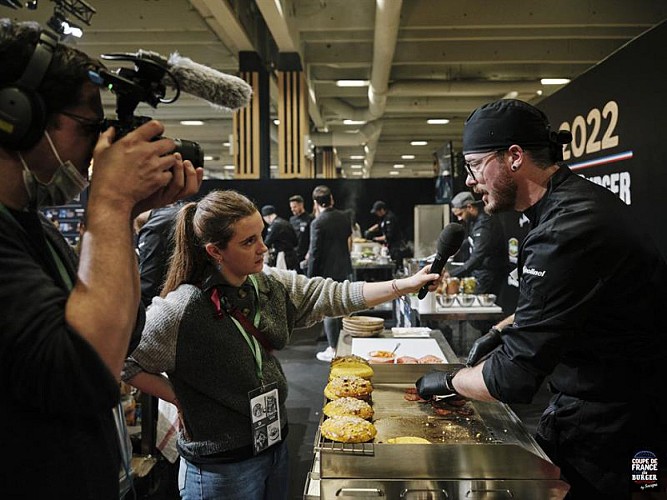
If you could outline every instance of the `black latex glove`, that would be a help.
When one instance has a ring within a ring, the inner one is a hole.
[[[435,396],[458,396],[458,393],[454,389],[451,380],[456,372],[447,372],[435,371],[424,375],[415,383],[419,397],[423,399],[428,400]]]
[[[493,327],[485,334],[475,341],[468,355],[466,363],[467,366],[475,366],[480,360],[491,352],[502,343],[501,332],[497,328]]]

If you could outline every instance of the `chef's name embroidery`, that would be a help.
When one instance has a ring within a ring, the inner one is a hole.
[[[546,270],[537,270],[533,268],[529,268],[525,266],[524,265],[522,273],[540,277],[544,277],[546,273]]]

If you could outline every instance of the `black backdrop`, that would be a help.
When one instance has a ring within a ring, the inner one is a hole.
[[[578,174],[607,187],[629,205],[636,216],[637,223],[645,226],[659,246],[663,254],[667,256],[667,202],[665,191],[667,184],[667,151],[665,147],[667,130],[667,105],[665,77],[667,73],[667,58],[664,53],[667,42],[667,20],[627,44],[556,93],[542,101],[539,106],[547,115],[553,128],[566,128],[572,130],[574,137],[572,143],[565,148],[565,162]],[[521,238],[525,233],[527,225],[520,226],[520,216],[506,217],[508,234]]]
[[[370,214],[370,210],[375,200],[383,200],[396,215],[405,230],[404,237],[409,240],[413,240],[414,229],[413,206],[420,204],[433,204],[435,197],[434,178],[418,178],[414,179],[293,179],[285,180],[274,179],[262,180],[205,180],[200,191],[200,197],[215,189],[234,189],[246,195],[259,206],[270,204],[276,207],[279,216],[289,220],[290,213],[288,197],[297,194],[304,196],[306,211],[312,211],[312,191],[318,185],[327,185],[332,191],[336,209],[351,209],[355,211],[357,221],[363,231],[377,222],[375,216]]]

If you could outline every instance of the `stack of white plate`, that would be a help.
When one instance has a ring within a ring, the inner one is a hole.
[[[352,316],[352,317],[343,317],[343,329],[348,332],[353,336],[358,337],[372,337],[377,335],[384,330],[384,322],[383,318],[367,316]]]

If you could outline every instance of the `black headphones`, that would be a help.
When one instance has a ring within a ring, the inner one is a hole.
[[[41,138],[46,126],[46,108],[43,100],[37,91],[51,62],[58,40],[57,36],[47,30],[43,30],[35,49],[22,75],[16,82],[0,87],[0,146],[15,150],[27,150],[34,146]]]

